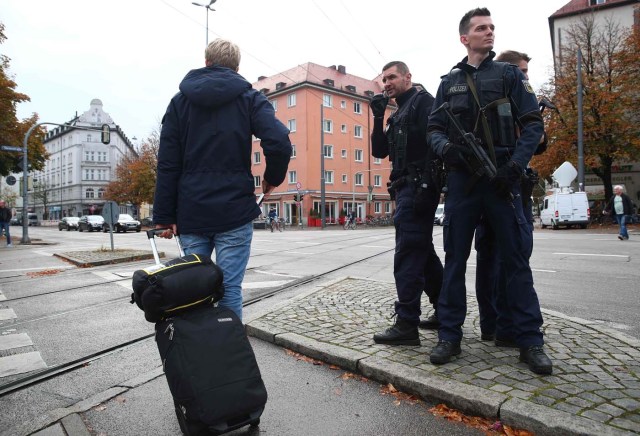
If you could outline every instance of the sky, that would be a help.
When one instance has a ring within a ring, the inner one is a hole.
[[[526,52],[531,58],[529,76],[534,89],[538,89],[550,78],[553,65],[548,18],[570,0],[545,0],[533,3],[504,0],[467,1],[369,0],[216,0],[211,12],[186,0],[0,0],[0,20],[5,26],[6,41],[0,45],[0,53],[10,58],[9,72],[17,84],[17,91],[28,95],[32,100],[18,105],[18,118],[23,119],[37,112],[41,121],[63,123],[88,110],[92,99],[99,98],[106,110],[129,138],[146,139],[159,125],[170,99],[178,90],[179,83],[189,70],[204,66],[205,39],[226,38],[239,45],[242,55],[239,73],[252,83],[260,76],[269,76],[308,62],[325,66],[344,65],[348,73],[370,79],[377,77],[383,65],[392,60],[403,60],[410,68],[415,82],[421,83],[434,95],[441,77],[467,54],[459,40],[458,23],[465,12],[476,7],[489,7],[496,29],[495,52],[510,49]]]

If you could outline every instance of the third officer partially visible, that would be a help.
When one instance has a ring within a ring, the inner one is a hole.
[[[394,306],[396,318],[394,325],[382,332],[374,335],[374,341],[379,344],[400,345],[420,345],[418,330],[421,312],[421,295],[424,289],[435,308],[442,281],[443,266],[435,251],[432,238],[433,222],[440,195],[437,173],[437,161],[426,141],[426,128],[429,114],[432,108],[433,98],[427,91],[417,89],[412,83],[412,76],[406,63],[395,61],[384,65],[382,73],[385,95],[373,96],[371,103],[371,109],[374,116],[374,126],[372,134],[372,156],[379,158],[389,157],[392,164],[389,186],[389,191],[396,204],[394,219],[396,238],[394,261],[394,275],[397,292],[397,300]],[[394,99],[398,109],[389,117],[385,129],[384,116],[389,97]],[[438,323],[435,311],[430,317],[422,321],[421,328],[437,328]]]
[[[532,232],[523,210],[520,180],[543,134],[543,122],[534,92],[522,72],[514,65],[493,61],[494,25],[487,8],[477,8],[464,15],[459,24],[460,40],[467,50],[467,56],[443,77],[437,93],[428,127],[430,145],[450,168],[448,176],[448,196],[445,206],[444,236],[445,268],[438,309],[440,324],[438,345],[431,351],[430,362],[443,365],[461,352],[462,328],[467,311],[465,280],[466,266],[475,229],[481,216],[485,217],[494,229],[506,280],[506,299],[513,322],[514,338],[520,350],[520,360],[527,363],[534,373],[551,374],[553,365],[543,349],[542,317],[529,262],[532,239]],[[516,125],[520,132],[516,139]]]

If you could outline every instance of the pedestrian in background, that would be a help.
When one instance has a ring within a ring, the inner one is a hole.
[[[629,240],[628,230],[627,232],[626,224],[631,216],[633,208],[630,197],[624,193],[621,185],[616,185],[614,188],[614,194],[610,199],[603,213],[608,215],[613,214],[619,226],[619,231],[618,240]]]
[[[529,263],[532,240],[532,232],[523,210],[520,180],[543,134],[543,123],[534,92],[524,75],[516,66],[493,61],[494,27],[488,8],[476,8],[463,15],[459,27],[460,40],[467,50],[467,56],[443,77],[437,93],[428,126],[429,143],[450,168],[447,180],[448,196],[445,205],[444,238],[445,262],[443,283],[438,305],[438,315],[440,323],[438,344],[431,350],[430,361],[434,364],[448,363],[452,357],[461,353],[462,328],[467,312],[465,279],[466,267],[476,226],[483,215],[488,220],[495,231],[498,250],[506,275],[506,298],[513,321],[514,336],[520,351],[520,360],[527,363],[534,373],[551,374],[552,363],[544,351],[541,327],[543,321]],[[497,175],[492,179],[475,176],[481,163],[470,150],[461,132],[457,131],[444,110],[439,110],[446,101],[467,134],[472,132],[497,169]],[[515,122],[520,126],[519,137],[515,135]]]
[[[11,208],[6,207],[6,203],[4,200],[0,200],[0,237],[4,231],[7,242],[7,247],[13,247],[11,242],[10,227],[10,222],[13,215]]]
[[[171,238],[173,234],[179,234],[185,253],[210,256],[215,249],[215,261],[223,271],[225,294],[219,305],[233,310],[242,320],[242,282],[249,257],[253,231],[252,221],[261,214],[254,192],[254,178],[251,172],[252,135],[260,139],[266,163],[262,184],[263,193],[267,194],[284,181],[292,151],[287,128],[275,118],[275,111],[265,96],[254,89],[238,72],[241,54],[238,46],[229,41],[217,39],[208,45],[205,51],[205,67],[190,71],[179,85],[180,92],[173,97],[163,118],[159,149],[157,179],[154,202],[154,222],[157,228],[170,227],[160,237]]]
[[[432,237],[434,216],[440,197],[440,189],[431,171],[436,157],[426,143],[426,126],[434,98],[425,90],[419,90],[412,84],[412,76],[406,63],[395,61],[384,65],[382,73],[385,95],[375,95],[370,103],[374,119],[372,136],[372,156],[383,159],[388,156],[393,166],[390,177],[389,191],[396,206],[394,215],[395,237],[394,274],[398,300],[394,304],[396,319],[394,325],[382,332],[374,335],[374,343],[394,345],[420,345],[418,326],[425,328],[438,328],[436,311],[428,318],[420,323],[422,291],[426,292],[432,305],[436,308],[442,280],[442,264],[435,251]],[[389,98],[394,98],[398,109],[388,118],[386,130],[383,125],[385,111]]]

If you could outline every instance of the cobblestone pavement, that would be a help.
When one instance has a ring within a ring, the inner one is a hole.
[[[141,250],[123,249],[107,250],[78,251],[59,253],[53,254],[74,264],[82,267],[86,267],[136,261],[147,259],[153,259],[153,253],[149,250]],[[159,257],[162,258],[165,256],[164,252],[159,252]]]
[[[493,342],[481,342],[476,298],[469,298],[461,355],[449,364],[434,366],[428,360],[429,353],[437,338],[437,332],[421,330],[421,346],[390,346],[374,344],[372,336],[392,323],[390,317],[395,297],[395,286],[391,283],[351,278],[345,278],[306,293],[275,308],[247,324],[249,334],[322,360],[341,366],[382,382],[391,382],[397,388],[442,401],[468,413],[498,419],[504,423],[542,434],[587,434],[591,435],[640,433],[640,341],[594,322],[568,317],[560,313],[543,310],[544,320],[545,348],[554,364],[553,376],[540,376],[530,372],[525,364],[518,362],[518,350],[493,346]],[[427,315],[431,308],[423,307],[423,315]]]

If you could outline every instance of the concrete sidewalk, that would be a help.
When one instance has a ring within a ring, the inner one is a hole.
[[[391,324],[390,316],[395,298],[395,286],[390,283],[346,277],[321,288],[315,288],[296,298],[280,304],[247,324],[248,333],[253,336],[342,367],[383,383],[391,382],[398,389],[443,402],[468,414],[501,420],[505,424],[531,431],[538,435],[615,435],[640,433],[640,341],[594,322],[568,317],[560,313],[543,310],[546,350],[554,364],[553,376],[539,376],[529,371],[527,366],[518,360],[519,350],[497,347],[491,342],[481,342],[476,298],[468,298],[468,314],[463,329],[462,354],[449,364],[434,366],[429,361],[429,352],[437,340],[437,332],[421,330],[421,347],[376,345],[371,336]]]

